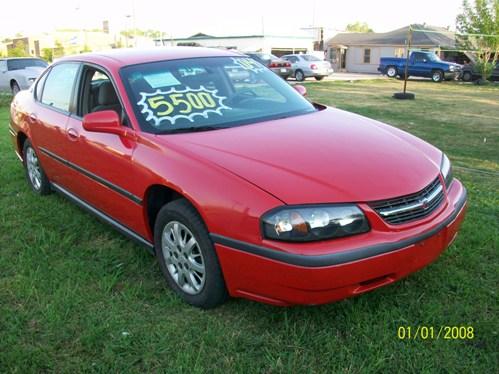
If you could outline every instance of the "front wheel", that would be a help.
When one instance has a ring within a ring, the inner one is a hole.
[[[441,70],[437,70],[432,73],[432,81],[438,83],[443,81],[444,77],[444,75],[442,71]]]
[[[30,186],[34,192],[40,195],[46,195],[51,192],[50,183],[47,177],[40,164],[38,157],[34,148],[29,140],[25,140],[23,148],[23,163],[25,168],[27,181]]]
[[[15,96],[20,90],[20,88],[17,82],[15,80],[13,83],[12,81],[11,87],[11,91],[13,96]]]
[[[187,200],[179,199],[164,206],[159,212],[155,223],[154,234],[155,252],[167,283],[184,301],[194,306],[207,309],[215,307],[223,303],[227,297],[227,292],[215,249],[203,221],[195,209]]]

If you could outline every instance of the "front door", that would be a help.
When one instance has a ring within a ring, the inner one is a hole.
[[[83,129],[83,116],[88,113],[106,110],[113,110],[122,116],[123,111],[114,86],[108,75],[94,67],[86,66],[82,72],[77,93],[78,101],[78,108],[75,114],[71,115],[67,123],[65,134],[68,146],[64,155],[74,177],[66,182],[66,187],[77,197],[111,218],[121,224],[144,236],[143,227],[139,224],[141,220],[136,218],[143,215],[141,192],[138,189],[138,184],[133,182],[140,180],[140,174],[138,168],[132,161],[132,156],[136,145],[135,141],[129,138],[107,133],[91,132]]]

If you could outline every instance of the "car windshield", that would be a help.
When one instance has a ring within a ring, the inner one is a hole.
[[[133,106],[136,116],[143,131],[159,134],[210,130],[231,127],[304,114],[316,111],[315,107],[294,90],[290,85],[267,68],[251,58],[234,56],[236,57],[220,57],[198,58],[155,62],[123,67],[120,73]]]
[[[307,61],[320,61],[322,60],[317,57],[312,55],[302,55],[302,58]]]
[[[24,69],[28,67],[40,67],[44,68],[48,66],[48,64],[44,61],[40,59],[33,59],[27,58],[25,59],[17,59],[7,60],[7,64],[8,68],[9,71],[14,70],[19,70]]]

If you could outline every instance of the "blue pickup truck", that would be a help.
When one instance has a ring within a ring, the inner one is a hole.
[[[443,61],[433,52],[426,52],[414,51],[409,55],[408,76],[423,77],[431,78],[435,82],[440,82],[444,80],[449,80],[458,78],[460,74],[462,67],[461,65],[449,62]],[[403,78],[405,73],[406,58],[401,58],[381,57],[378,71],[392,78],[399,76]]]

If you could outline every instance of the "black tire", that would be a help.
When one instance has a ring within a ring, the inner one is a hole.
[[[20,90],[20,88],[17,82],[15,81],[14,80],[11,84],[11,88],[12,96],[15,96]]]
[[[324,79],[324,76],[315,76],[315,79],[318,81],[320,81]]]
[[[184,301],[191,305],[205,309],[213,308],[220,305],[226,301],[228,295],[223,276],[213,244],[209,236],[207,229],[195,208],[186,199],[179,199],[164,205],[159,212],[154,227],[154,235],[155,253],[167,283]],[[163,231],[168,224],[173,222],[178,222],[185,226],[190,232],[196,241],[198,245],[197,249],[201,252],[205,273],[204,285],[197,294],[189,294],[182,289],[170,273],[162,247],[162,243]]]
[[[444,79],[444,75],[443,71],[440,70],[436,70],[432,72],[432,76],[431,78],[433,82],[439,83],[443,81]]]
[[[414,100],[415,98],[415,94],[413,93],[405,92],[407,93],[400,92],[398,92],[393,94],[393,98],[401,100]]]
[[[389,78],[393,78],[397,77],[398,73],[397,68],[394,66],[387,66],[385,73]]]
[[[295,71],[295,79],[300,82],[305,80],[305,76],[302,70],[299,69]]]
[[[23,147],[23,166],[24,164],[26,178],[28,183],[34,192],[40,195],[48,195],[51,191],[50,183],[39,161],[36,151],[29,140],[25,140]],[[37,175],[39,183],[36,183],[30,174],[30,171],[28,167],[28,158],[30,151],[36,157],[38,168],[39,175]]]
[[[461,79],[465,82],[471,82],[473,80],[473,76],[471,72],[469,71],[465,71],[464,73],[463,71],[462,77]]]

